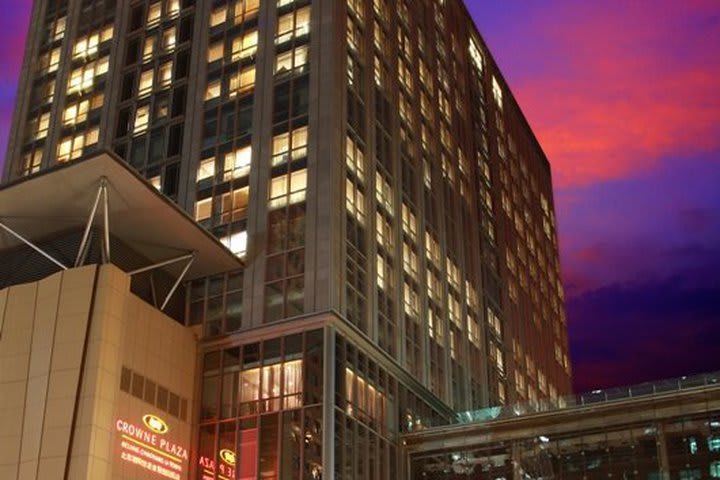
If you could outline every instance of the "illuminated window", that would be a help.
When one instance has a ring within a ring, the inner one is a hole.
[[[38,140],[46,137],[48,132],[50,120],[50,112],[41,115],[33,120],[33,135],[34,139]]]
[[[349,368],[345,369],[345,382],[347,406],[347,414],[360,419],[371,419],[378,422],[380,425],[384,425],[387,406],[386,396],[374,386]]]
[[[67,21],[66,17],[61,17],[53,21],[50,26],[51,38],[54,41],[61,39],[64,35],[66,28]]]
[[[493,96],[498,107],[502,110],[503,106],[503,93],[500,85],[494,76],[492,80],[493,90]]]
[[[229,83],[229,97],[231,98],[237,95],[242,95],[250,91],[254,88],[256,71],[255,66],[251,64],[251,66],[244,68],[234,75],[230,76]]]
[[[380,172],[376,172],[376,198],[378,205],[383,206],[387,213],[392,217],[394,213],[393,206],[393,191],[390,185],[383,177]]]
[[[270,194],[269,209],[273,209],[285,206],[291,204],[299,203],[305,200],[305,192],[307,184],[307,170],[303,169],[287,174],[272,178],[270,184]]]
[[[251,146],[247,146],[225,155],[224,168],[224,180],[227,181],[233,178],[239,178],[249,174],[252,154]]]
[[[479,73],[483,71],[484,63],[484,58],[479,47],[472,37],[469,44],[469,52],[471,60],[473,64]]]
[[[253,18],[258,14],[260,4],[260,0],[245,0],[236,2],[234,12],[230,12],[233,18],[233,24],[238,25],[244,23],[244,22]]]
[[[281,74],[291,72],[295,70],[300,70],[307,64],[308,50],[307,44],[277,55],[276,59],[275,72],[277,74]]]
[[[96,78],[106,73],[108,69],[109,60],[107,56],[102,58],[88,63],[81,67],[75,69],[71,72],[67,92],[69,94],[88,90],[93,87]]]
[[[159,72],[159,82],[160,86],[164,88],[169,86],[172,81],[172,66],[173,68],[172,60],[160,65]]]
[[[358,222],[361,226],[365,224],[365,197],[362,191],[357,187],[354,184],[350,179],[346,179],[346,207],[348,211]]]
[[[235,38],[232,43],[232,61],[235,61],[249,57],[255,54],[257,50],[258,36],[258,30],[252,30],[239,37]]]
[[[212,197],[200,200],[198,200],[195,205],[195,220],[199,222],[208,218],[210,218],[212,210]]]
[[[143,61],[146,62],[152,58],[154,50],[155,42],[155,36],[146,37],[143,49]]]
[[[84,148],[97,143],[98,139],[98,129],[95,128],[87,132],[80,133],[74,136],[63,138],[58,145],[57,154],[57,161],[62,163],[75,159],[81,156]]]
[[[227,5],[222,6],[217,8],[212,11],[210,17],[210,26],[211,28],[219,25],[225,22],[227,17]]]
[[[249,187],[245,187],[222,195],[221,200],[221,214],[220,223],[228,223],[240,220],[246,217],[249,203]]]
[[[161,183],[161,179],[160,175],[158,175],[148,179],[149,182],[156,190],[161,191],[162,189]]]
[[[176,43],[176,31],[175,26],[164,31],[162,37],[162,47],[165,52],[169,52],[175,49]]]
[[[178,16],[180,12],[180,1],[178,0],[167,0],[167,8],[166,6],[167,16],[170,18],[174,18]]]
[[[290,160],[295,160],[307,156],[307,139],[308,131],[307,127],[302,127],[289,132],[278,135],[273,138],[273,152],[272,165],[275,166],[288,162]]]
[[[349,171],[353,172],[358,179],[363,183],[365,179],[365,165],[363,152],[350,136],[346,136],[346,164]]]
[[[346,24],[346,35],[349,48],[357,54],[362,55],[362,39],[363,37],[362,32],[357,24],[349,17]]]
[[[134,135],[140,135],[146,132],[148,127],[149,119],[149,106],[145,105],[137,108],[135,118],[133,132]]]
[[[87,99],[68,105],[63,112],[63,126],[72,126],[87,120],[87,116],[90,111],[101,107],[103,103],[104,98],[103,94],[98,94],[91,99]]]
[[[417,255],[411,246],[407,242],[403,242],[403,261],[404,271],[412,277],[415,278],[417,277],[418,267],[418,262]]]
[[[40,69],[41,73],[46,74],[52,73],[57,71],[59,65],[61,53],[61,49],[59,47],[41,56],[39,60]]]
[[[215,174],[215,158],[209,158],[201,161],[198,167],[197,176],[197,181],[200,181],[204,179],[213,177]]]
[[[248,242],[247,232],[242,231],[240,232],[234,233],[227,237],[220,238],[220,242],[224,245],[234,254],[239,257],[244,257],[247,251],[247,240]]]
[[[152,90],[154,73],[153,70],[148,70],[141,73],[139,82],[138,91],[138,96],[143,97],[150,94]]]
[[[205,100],[207,101],[219,97],[221,93],[221,80],[214,80],[216,81],[209,82],[206,91]]]
[[[362,0],[347,0],[348,10],[354,14],[358,18],[361,22],[364,16],[363,11],[363,4]]]
[[[285,43],[295,37],[299,37],[309,33],[310,15],[310,7],[306,6],[295,11],[281,16],[278,20],[277,34],[275,42],[279,44]]]
[[[208,63],[214,62],[223,58],[224,54],[224,43],[222,41],[211,44],[208,50]]]
[[[302,405],[302,360],[293,360],[241,371],[240,376],[240,405],[241,415],[245,415],[251,412],[265,412],[296,408]]]
[[[404,203],[402,205],[402,217],[403,231],[409,236],[413,239],[417,236],[417,222],[415,214],[412,211],[409,206]]]
[[[149,6],[147,17],[147,27],[151,27],[159,24],[161,17],[161,5],[159,1]]]
[[[22,175],[27,175],[38,172],[41,167],[43,151],[42,149],[36,149],[32,151],[27,153],[23,155],[22,171]]]

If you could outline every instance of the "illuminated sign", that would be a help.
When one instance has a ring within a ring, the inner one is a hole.
[[[218,478],[221,480],[232,480],[236,478],[235,476],[236,454],[232,450],[224,449],[219,452],[220,461],[221,460],[218,471]],[[205,457],[200,457],[199,461],[199,465],[202,469],[203,473],[203,480],[213,480],[216,468],[215,463],[212,459]]]
[[[169,428],[165,421],[160,418],[156,416],[151,414],[143,415],[143,422],[148,428],[154,432],[162,435],[168,432]]]
[[[227,464],[231,466],[234,466],[236,462],[236,457],[235,453],[227,449],[225,449],[220,451],[220,458]]]
[[[157,416],[149,414],[142,417],[142,426],[119,418],[115,424],[115,429],[120,435],[121,459],[163,477],[175,480],[180,480],[184,469],[184,465],[188,458],[188,452],[186,448],[165,437],[165,435],[169,430],[167,423]]]

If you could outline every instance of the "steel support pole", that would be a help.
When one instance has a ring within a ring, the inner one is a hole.
[[[37,252],[50,261],[64,270],[68,270],[68,267],[64,265],[53,257],[38,247],[18,233],[13,230],[2,222],[0,220],[0,227],[1,227],[16,238]]]
[[[162,311],[164,310],[173,294],[174,294],[179,285],[182,281],[190,268],[194,260],[195,256],[194,252],[191,257],[179,276],[174,284],[168,293],[160,309]]]
[[[102,183],[98,190],[93,206],[91,210],[85,230],[82,239],[78,252],[74,266],[79,267],[84,256],[84,251],[87,245],[93,221],[96,215],[97,210],[103,190]]]

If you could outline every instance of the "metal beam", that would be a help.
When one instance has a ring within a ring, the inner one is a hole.
[[[132,276],[152,270],[160,268],[169,265],[194,258],[195,252],[191,253],[163,261],[144,267],[128,272],[128,275]]]
[[[97,210],[103,190],[102,183],[99,188],[92,208],[86,226],[81,242],[76,259],[74,266],[79,268],[84,261],[84,254],[90,234],[92,224],[96,215]]]
[[[109,214],[109,202],[107,184],[107,180],[104,176],[101,181],[101,189],[103,193],[104,222],[104,243],[105,261],[109,263],[111,259],[110,252],[110,237]]]
[[[160,308],[161,311],[163,311],[167,305],[170,299],[175,292],[179,285],[182,281],[190,268],[193,262],[195,257],[195,253],[193,253],[190,258],[188,262],[184,268],[174,284],[168,293],[163,303]]]
[[[46,258],[50,261],[64,270],[69,268],[40,248],[6,225],[0,220],[0,227],[1,227],[16,238]]]

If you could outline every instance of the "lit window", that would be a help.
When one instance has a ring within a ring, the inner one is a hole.
[[[224,5],[215,9],[211,12],[210,19],[210,27],[214,27],[220,25],[226,21],[227,13],[227,6]]]
[[[277,74],[281,74],[293,71],[294,70],[299,70],[307,64],[308,50],[307,44],[277,55],[276,59],[275,72]]]
[[[61,53],[61,49],[59,47],[46,54],[41,57],[39,62],[41,67],[41,72],[47,74],[55,72],[58,68],[60,60]]]
[[[224,54],[224,43],[221,41],[213,44],[209,47],[208,52],[208,63],[214,62],[223,58]]]
[[[148,70],[141,73],[139,83],[138,91],[138,95],[141,97],[148,95],[152,91],[154,71],[152,70]]]
[[[143,49],[143,61],[146,62],[152,58],[154,50],[155,40],[155,36],[146,37]]]
[[[227,181],[233,178],[239,178],[249,174],[252,154],[251,146],[247,146],[225,155],[224,180]]]
[[[229,97],[231,98],[237,95],[242,95],[248,92],[254,88],[256,71],[254,65],[252,65],[231,76],[229,82]]]
[[[23,156],[22,175],[27,175],[38,172],[41,167],[43,151],[42,149],[36,149],[32,151],[27,153]]]
[[[196,201],[195,210],[195,220],[199,222],[208,218],[210,218],[212,209],[212,197],[204,199]]]
[[[135,136],[142,134],[147,131],[149,120],[149,106],[145,105],[137,108],[135,117],[133,133]]]
[[[215,174],[215,159],[213,158],[202,160],[198,166],[197,179],[198,182],[207,178],[212,178]]]
[[[358,222],[361,226],[365,224],[365,198],[363,192],[358,188],[354,184],[350,179],[346,179],[346,207],[348,211]]]
[[[484,63],[484,58],[479,47],[473,38],[471,37],[469,47],[469,52],[471,60],[473,64],[479,73],[483,71]]]
[[[82,101],[68,105],[65,109],[62,117],[64,126],[73,126],[86,120],[90,105],[90,100],[84,100]]]
[[[273,138],[273,151],[272,166],[283,164],[290,160],[295,160],[307,156],[307,139],[308,131],[307,127],[302,127],[289,132],[278,135]]]
[[[385,421],[385,413],[387,410],[387,404],[385,395],[363,378],[353,372],[350,368],[346,368],[345,373],[345,382],[347,406],[347,414],[364,420],[369,418],[376,421],[380,425],[384,425]]]
[[[409,236],[414,239],[417,234],[417,222],[415,214],[411,210],[404,202],[402,205],[402,211],[403,231]]]
[[[394,215],[393,206],[393,191],[390,185],[383,177],[379,172],[376,172],[376,197],[377,203],[385,208],[386,212],[392,216]]]
[[[293,409],[302,405],[302,360],[294,360],[241,371],[240,388],[240,404],[241,413],[258,411],[267,412],[282,409]],[[263,405],[257,407],[261,401]]]
[[[222,195],[221,200],[221,212],[220,223],[226,223],[241,220],[246,217],[249,203],[249,187],[244,187]]]
[[[295,37],[299,37],[309,33],[310,15],[310,7],[306,6],[295,11],[284,15],[279,18],[277,31],[276,44],[284,43]]]
[[[260,4],[260,0],[245,0],[236,2],[234,11],[231,15],[233,16],[233,24],[238,25],[244,23],[244,22],[253,18],[258,14]]]
[[[493,95],[496,103],[500,109],[501,111],[503,107],[503,93],[501,88],[500,85],[495,77],[494,76],[492,80],[493,88]]]
[[[349,171],[353,172],[358,179],[363,183],[365,179],[365,169],[364,156],[363,152],[350,136],[346,136],[346,164]]]
[[[161,179],[160,175],[158,175],[148,179],[149,182],[156,190],[161,191],[162,189],[161,183]]]
[[[167,3],[167,16],[170,18],[174,18],[178,16],[180,12],[180,4],[179,0],[168,0]]]
[[[92,145],[97,143],[99,131],[96,128],[87,132],[80,133],[74,136],[63,138],[58,145],[57,154],[57,161],[61,163],[81,157],[84,147]]]
[[[160,86],[164,88],[169,86],[172,81],[172,60],[160,65],[159,72],[159,82]]]
[[[87,90],[93,87],[95,79],[99,76],[107,73],[109,61],[107,57],[94,61],[90,62],[83,66],[72,71],[69,80],[67,93],[70,94]]]
[[[270,199],[269,208],[273,209],[287,205],[301,202],[305,200],[305,192],[307,184],[307,170],[303,169],[289,174],[273,178],[270,185]]]
[[[240,37],[235,38],[232,43],[232,61],[236,61],[245,58],[249,57],[255,54],[257,50],[258,36],[258,30],[253,30],[246,33]]]
[[[205,99],[207,101],[219,97],[221,93],[221,80],[216,80],[209,83],[207,87]]]
[[[34,127],[34,137],[36,140],[41,139],[46,137],[48,132],[50,119],[50,113],[44,113],[38,117],[33,121]]]
[[[247,249],[248,236],[246,231],[242,231],[240,232],[234,233],[227,237],[220,238],[220,242],[224,245],[234,254],[239,257],[243,257],[246,255]]]
[[[171,27],[173,28],[168,29],[163,32],[162,39],[162,47],[164,51],[168,52],[174,50],[176,43],[176,31],[175,27]]]
[[[159,23],[161,18],[161,5],[158,1],[150,6],[148,10],[147,21],[146,23],[149,28]]]

